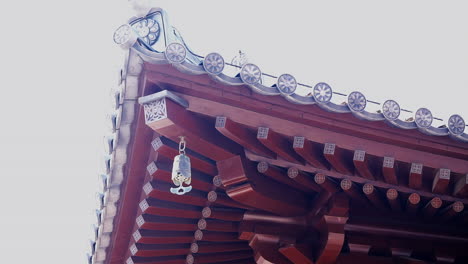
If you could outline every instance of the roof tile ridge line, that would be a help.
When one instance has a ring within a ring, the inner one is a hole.
[[[220,74],[222,70],[216,74],[210,71],[206,66],[206,58],[210,55],[216,54],[222,59],[220,55],[216,53],[210,53],[205,57],[197,55],[188,48],[184,43],[173,42],[166,46],[166,51],[162,54],[155,56],[154,52],[150,52],[142,56],[144,60],[152,60],[151,57],[159,57],[155,63],[168,62],[180,70],[188,72],[192,74],[199,74],[206,73],[215,75]],[[424,133],[431,135],[444,136],[450,135],[454,138],[463,141],[468,142],[468,135],[463,134],[465,127],[450,121],[456,117],[464,124],[464,120],[458,115],[451,115],[448,125],[453,127],[454,129],[431,127],[432,120],[440,118],[434,118],[429,110],[429,116],[427,113],[423,116],[416,114],[414,122],[409,123],[402,120],[388,120],[391,124],[400,128],[409,129],[417,129]],[[389,119],[387,115],[379,113],[375,113],[364,111],[365,105],[362,107],[363,102],[377,103],[371,100],[367,100],[362,93],[357,92],[359,95],[361,103],[357,105],[348,95],[348,102],[345,108],[337,109],[338,105],[330,106],[323,105],[323,109],[334,112],[347,112],[351,111],[356,117],[371,121],[381,121],[385,119]],[[241,69],[240,79],[249,86],[256,92],[261,94],[274,95],[280,94],[285,95],[282,91],[280,85],[273,87],[267,87],[257,83],[258,81],[255,77],[252,82],[246,81],[242,77],[242,70],[245,66],[244,64]],[[193,73],[193,67],[188,67],[189,63],[186,63],[187,50],[192,54],[205,59],[202,63],[204,69],[197,69]],[[143,55],[145,48],[141,47],[136,40],[131,48],[136,50]],[[262,74],[257,66],[253,64],[247,63],[250,68],[256,69],[261,73],[257,77],[261,78]],[[424,125],[428,122],[417,121],[421,119],[427,119],[430,115],[430,120],[429,125]],[[394,100],[387,100],[386,102],[390,101],[398,105],[398,117],[400,113],[399,105]],[[288,100],[294,103],[302,103],[294,100]],[[457,135],[452,131],[461,131]],[[388,111],[388,109],[383,108],[383,112]],[[426,108],[420,108],[417,112]],[[230,85],[239,85],[238,83],[232,84]],[[268,77],[273,75],[265,74]],[[294,86],[298,86],[297,81]],[[287,99],[290,96],[286,94]],[[224,59],[223,61],[223,69],[224,67]]]
[[[130,140],[131,134],[129,130],[131,125],[135,119],[136,112],[131,115],[125,115],[125,110],[122,106],[124,102],[136,104],[138,98],[132,98],[135,96],[132,92],[138,91],[139,82],[138,77],[144,67],[137,67],[132,70],[128,69],[132,66],[132,61],[140,65],[143,61],[138,54],[131,50],[125,54],[125,60],[122,79],[126,81],[118,83],[120,90],[118,99],[114,97],[115,100],[120,100],[114,104],[122,109],[120,112],[115,110],[120,119],[129,119],[127,120],[121,120],[113,132],[115,134],[111,149],[106,162],[106,166],[108,169],[105,174],[107,177],[102,191],[104,198],[102,199],[103,203],[100,207],[102,208],[100,217],[102,221],[98,221],[96,236],[94,239],[94,248],[88,256],[88,262],[95,263],[103,263],[107,261],[108,248],[113,244],[112,238],[115,225],[114,219],[118,214],[118,209],[116,205],[119,201],[121,197],[121,186],[123,182],[124,170],[124,165],[127,159],[127,150],[130,144]],[[136,82],[127,82],[126,79],[134,75],[137,76]]]
[[[449,129],[445,127],[441,128],[433,127],[423,127],[419,126],[414,122],[410,122],[402,120],[387,120],[388,122],[397,127],[405,129],[417,129],[421,132],[430,135],[441,136],[445,136],[450,135]],[[381,113],[373,113],[362,111],[356,111],[344,110],[333,111],[337,109],[324,109],[327,110],[331,110],[331,112],[335,112],[340,113],[350,112],[359,118],[364,119],[370,121],[380,121],[384,120]],[[190,71],[190,69],[184,61],[179,65],[172,64],[182,72]],[[451,137],[458,140],[464,142],[468,142],[468,135],[464,134],[459,135],[451,135]],[[275,94],[271,94],[271,91],[266,91],[266,93],[259,92],[257,88],[251,85],[246,84],[249,86],[256,92],[258,93],[270,95],[277,95]],[[196,72],[190,72],[190,74],[200,74],[202,73]],[[318,104],[323,108],[325,107],[325,104]],[[290,100],[294,103],[298,103],[296,101]],[[240,85],[236,83],[230,85]],[[450,117],[457,116],[461,119],[461,117],[457,115]],[[286,97],[287,100],[290,97]],[[346,109],[350,109],[347,106]],[[395,101],[391,100],[386,100],[389,101]],[[304,103],[307,104],[312,104],[310,103]],[[186,67],[184,70],[184,66]],[[464,131],[464,125],[463,128]]]

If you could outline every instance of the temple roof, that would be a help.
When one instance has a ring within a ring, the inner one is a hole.
[[[169,201],[159,188],[166,183],[155,175],[157,170],[167,176],[170,160],[163,156],[173,153],[174,139],[155,128],[152,129],[163,136],[155,137],[146,130],[144,119],[149,126],[148,115],[139,104],[148,105],[161,100],[174,102],[179,112],[189,108],[189,103],[200,99],[189,94],[186,99],[179,96],[180,91],[196,92],[196,84],[201,83],[216,89],[233,89],[232,96],[245,97],[244,87],[248,87],[255,97],[251,102],[258,108],[265,107],[263,115],[269,115],[270,104],[296,107],[306,113],[319,113],[310,121],[331,126],[322,128],[336,134],[336,126],[356,137],[364,137],[377,131],[382,131],[382,135],[370,139],[389,138],[389,144],[397,142],[395,149],[403,153],[402,148],[415,150],[399,160],[399,165],[417,175],[422,175],[423,166],[409,161],[408,155],[434,151],[429,155],[448,155],[445,160],[433,162],[426,168],[438,175],[454,173],[459,182],[466,167],[457,161],[454,168],[446,168],[438,165],[455,160],[466,160],[468,136],[465,132],[465,122],[460,115],[451,115],[446,126],[440,127],[432,126],[434,118],[429,109],[422,108],[415,111],[414,122],[400,119],[401,108],[397,102],[390,100],[380,103],[368,100],[362,93],[356,91],[349,94],[345,103],[338,104],[331,101],[333,95],[344,95],[323,82],[312,85],[299,83],[291,74],[284,74],[277,77],[262,72],[259,67],[251,63],[229,64],[219,53],[211,53],[204,56],[198,55],[189,48],[178,31],[169,24],[166,13],[161,9],[155,7],[141,17],[131,19],[114,33],[114,41],[128,51],[119,82],[120,87],[115,96],[115,113],[112,117],[113,135],[108,138],[108,149],[101,208],[97,211],[98,219],[95,241],[89,263],[116,263],[122,259],[111,259],[110,250],[127,252],[128,241],[122,241],[128,234],[121,231],[119,226],[133,224],[135,219],[117,218],[129,208],[139,205],[136,231],[132,233],[135,243],[130,246],[131,253],[151,251],[156,252],[183,252],[190,247],[192,253],[199,252],[191,248],[192,233],[180,231],[181,241],[172,241],[173,247],[164,247],[159,240],[168,234],[163,231],[139,231],[143,225],[153,222],[166,223],[170,222],[188,228],[206,226],[204,221],[195,223],[193,219],[200,218],[204,195],[208,195],[208,201],[219,203],[239,214],[253,208],[229,199],[224,188],[220,187],[220,178],[204,180],[203,175],[215,176],[220,167],[214,166],[218,154],[230,158],[239,146],[249,150],[245,154],[250,161],[258,163],[258,170],[269,177],[265,171],[279,171],[283,173],[291,164],[287,153],[277,150],[281,159],[275,159],[277,153],[273,153],[279,143],[271,143],[268,138],[262,138],[262,133],[273,135],[281,142],[287,142],[292,135],[287,129],[275,131],[279,127],[258,127],[257,143],[250,145],[242,144],[222,132],[227,121],[248,133],[256,124],[216,116],[216,129],[227,137],[214,141],[228,144],[217,149],[215,143],[208,141],[214,147],[207,153],[197,150],[189,154],[200,163],[198,170],[204,170],[191,200],[178,200],[184,205],[179,209],[195,215],[188,220],[174,219],[175,215],[153,215],[146,210],[161,210],[159,200]],[[364,175],[368,169],[367,159],[374,161],[384,157],[380,150],[368,151],[355,149],[352,142],[341,150],[338,143],[312,142],[306,137],[295,136],[292,162],[301,163],[295,167],[299,175],[318,172],[304,164],[315,163],[302,155],[299,145],[317,144],[331,160],[318,161],[319,172],[328,173],[334,180],[341,179],[341,187],[332,182],[333,188],[346,188],[362,183],[364,192],[370,189],[394,190],[389,182],[380,183],[377,179],[362,177],[352,176],[344,169],[340,169],[340,159],[332,156],[342,150],[344,163],[351,162],[357,171]],[[174,82],[159,82],[159,86],[169,85],[176,93],[164,91],[148,95],[141,92],[154,81],[150,75],[155,73],[159,79],[167,77]],[[249,263],[250,248],[229,236],[226,241],[233,252],[245,254],[245,263]],[[173,256],[161,255],[158,261],[173,263],[188,261],[178,253]],[[436,196],[431,191],[421,190],[416,193],[417,197],[422,196],[424,201],[431,203]],[[440,195],[446,203],[462,204],[466,199],[457,198],[445,193]],[[128,263],[153,260],[137,255],[127,259]],[[383,106],[379,112],[366,111],[368,104],[377,104]],[[385,157],[384,161],[393,163],[387,170],[391,171],[398,158]],[[410,188],[397,189],[406,196],[415,190]],[[223,226],[221,230],[230,236],[234,228]],[[421,132],[421,143],[416,143],[414,130]],[[140,142],[151,142],[152,150],[147,150],[148,146],[141,146]],[[294,111],[278,107],[270,115],[283,111]],[[138,196],[143,180],[143,202]],[[204,124],[204,119],[197,116],[192,119]],[[226,253],[227,263],[236,257]],[[200,77],[192,83],[187,83],[187,79]],[[148,182],[145,177],[148,173],[154,179]],[[194,246],[214,246],[202,242]],[[315,183],[308,182],[312,189],[317,188]],[[394,128],[400,129],[401,134],[394,133]],[[326,176],[320,184],[328,184]],[[290,207],[295,212],[303,208]],[[197,107],[201,108],[204,102],[198,102]],[[232,141],[239,143],[231,148]],[[213,157],[211,151],[219,151]],[[367,121],[374,125],[369,128]],[[327,148],[333,150],[327,154]],[[155,160],[148,165],[148,160]],[[269,208],[274,213],[276,208]],[[336,169],[328,171],[331,166]],[[210,224],[220,224],[215,221]]]

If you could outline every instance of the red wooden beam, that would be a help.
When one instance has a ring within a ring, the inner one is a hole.
[[[413,189],[420,189],[422,185],[422,181],[423,165],[419,163],[412,163],[411,166],[409,177],[409,179],[408,186]]]
[[[250,240],[254,234],[260,234],[287,237],[293,238],[298,236],[302,236],[307,230],[307,226],[297,225],[287,225],[274,223],[262,222],[257,222],[243,221],[239,226],[239,238],[245,240]]]
[[[354,237],[356,233],[360,235],[365,239],[363,241],[369,241],[369,236],[371,236],[383,239],[383,243],[377,246],[384,246],[389,244],[393,247],[405,245],[404,247],[411,247],[421,249],[429,249],[435,240],[441,243],[450,243],[462,245],[468,243],[467,233],[466,230],[451,226],[446,225],[442,227],[438,224],[426,224],[420,221],[418,223],[409,225],[408,222],[395,221],[377,223],[373,221],[377,219],[369,219],[367,215],[365,219],[357,220],[356,218],[352,218],[345,226],[345,230]],[[394,243],[387,238],[397,238],[399,239]],[[418,241],[419,244],[414,244],[414,241]],[[384,219],[388,221],[393,219]]]
[[[394,189],[388,189],[386,193],[387,200],[389,204],[393,211],[401,212],[401,207],[400,200],[398,197],[398,191]]]
[[[244,214],[244,210],[240,210],[227,208],[213,207],[204,207],[202,211],[202,216],[205,218],[209,218],[222,220],[227,221],[238,221],[236,222],[242,221]]]
[[[184,255],[188,253],[190,244],[147,244],[137,243],[130,246],[130,251],[132,256],[151,257],[177,256]]]
[[[199,219],[202,215],[202,207],[195,206],[184,204],[167,201],[163,201],[151,198],[147,198],[140,202],[139,206],[142,213],[156,215],[172,217],[192,218]]]
[[[192,237],[193,238],[194,237],[196,241],[200,241],[219,242],[234,242],[238,241],[238,233],[236,232],[222,232],[208,231],[204,230],[204,231],[198,229]]]
[[[451,248],[443,247],[436,247],[434,251],[434,254],[436,261],[437,264],[444,264],[455,263],[455,262],[457,255],[460,255],[460,252],[458,252],[455,250]]]
[[[435,143],[433,136],[425,138],[425,147],[421,145],[421,137],[427,137],[416,131],[400,131],[405,134],[410,133],[412,138],[400,135],[400,139],[390,144],[388,140],[392,141],[397,130],[389,128],[390,130],[385,137],[386,141],[382,141],[382,124],[378,122],[379,130],[363,134],[362,125],[355,125],[354,134],[342,133],[349,130],[344,127],[338,131],[332,131],[322,126],[330,123],[330,118],[335,120],[336,114],[331,113],[334,117],[327,118],[319,117],[324,122],[319,125],[310,124],[310,120],[299,117],[295,120],[291,120],[291,116],[279,118],[277,112],[273,113],[271,109],[278,106],[270,104],[273,97],[256,95],[270,102],[262,111],[250,103],[246,104],[240,101],[238,106],[229,105],[229,103],[200,98],[200,91],[194,89],[192,94],[187,94],[184,89],[184,98],[190,103],[189,110],[195,112],[214,117],[221,113],[235,121],[251,127],[265,126],[273,128],[283,135],[296,136],[298,131],[302,131],[301,136],[312,139],[316,142],[323,144],[333,139],[334,143],[344,148],[351,150],[366,146],[366,150],[369,154],[382,157],[391,153],[396,160],[409,163],[417,157],[422,163],[429,167],[436,168],[441,167],[445,164],[451,164],[451,170],[458,173],[466,173],[468,166],[464,161],[468,155],[466,149],[448,138],[444,139],[444,143]],[[298,106],[301,110],[316,111],[305,106]],[[349,122],[334,122],[334,124],[349,126]],[[243,95],[241,100],[252,100],[247,96]],[[277,97],[278,105],[284,99]],[[370,140],[369,136],[375,138]],[[448,150],[446,144],[450,145]],[[458,156],[454,153],[458,152]]]
[[[292,263],[297,264],[314,264],[313,258],[311,252],[311,251],[306,245],[302,245],[292,244],[290,245],[284,246],[278,249],[280,253],[290,260]]]
[[[227,194],[234,200],[242,204],[252,207],[282,215],[299,215],[306,213],[307,204],[307,200],[305,196],[298,192],[288,187],[270,180],[263,176],[258,174],[255,170],[252,163],[238,156],[218,162],[217,166],[223,185],[227,187]]]
[[[361,244],[354,243],[350,242],[348,242],[349,250],[350,248],[350,253],[359,254],[368,255],[369,251],[371,247],[371,245]]]
[[[203,119],[199,118],[187,111],[184,107],[170,99],[166,98],[162,98],[155,101],[143,104],[145,111],[145,123],[156,132],[176,142],[180,141],[180,136],[184,136],[187,143],[188,148],[197,152],[204,156],[216,161],[226,159],[242,152],[242,147],[227,139]]]
[[[430,217],[434,216],[441,207],[443,202],[442,201],[439,197],[434,197],[427,203],[423,209],[423,212],[424,216],[429,217]]]
[[[203,218],[198,221],[197,225],[200,230],[214,231],[225,232],[237,232],[239,228],[239,224],[236,222],[232,222],[222,221],[210,219],[205,219]]]
[[[407,200],[406,207],[406,212],[410,214],[415,214],[418,210],[420,201],[421,201],[420,195],[416,193],[412,193],[408,198]]]
[[[332,166],[335,170],[339,172],[344,174],[353,175],[353,171],[350,165],[349,164],[348,158],[344,156],[344,150],[332,143],[325,143],[323,153],[325,158]]]
[[[397,172],[397,166],[393,157],[384,157],[382,167],[382,173],[386,182],[390,184],[398,185],[398,180],[396,170]]]
[[[324,264],[335,263],[340,253],[344,243],[345,234],[344,233],[344,227],[348,219],[349,201],[347,197],[343,194],[334,196],[330,202],[327,212],[323,216],[318,224],[321,235],[324,239],[320,240],[321,245],[317,255],[316,262],[318,264]]]
[[[178,143],[174,142],[168,138],[156,136],[152,141],[151,144],[154,151],[170,159],[170,160],[174,160],[174,156],[179,155],[178,147]],[[216,164],[212,161],[201,155],[189,149],[186,149],[186,154],[190,159],[192,168],[196,169],[201,172],[205,173],[212,176],[217,174]]]
[[[357,186],[353,182],[348,179],[343,179],[342,181],[341,179],[340,186],[341,188],[351,199],[352,197],[351,202],[358,201],[365,204],[369,204],[368,203],[367,201],[359,190]]]
[[[263,161],[257,164],[257,171],[270,178],[278,182],[299,190],[303,192],[310,192],[311,190],[305,186],[301,185],[294,181],[289,177],[288,177],[286,172],[279,168],[274,166],[269,165],[267,162]]]
[[[316,173],[314,177],[314,179],[315,183],[328,192],[333,193],[339,191],[339,188],[334,180],[322,173]]]
[[[220,179],[219,175],[217,175],[213,177],[212,182],[214,187],[219,188],[224,190],[225,188],[222,184],[221,177]]]
[[[216,119],[215,127],[220,133],[247,149],[259,155],[267,157],[276,159],[276,154],[262,144],[257,140],[255,132],[250,130],[241,124],[235,122],[223,116],[217,116]]]
[[[429,263],[423,260],[413,258],[409,257],[399,257],[395,259],[395,262],[398,264],[427,264]]]
[[[254,251],[256,255],[255,256],[257,263],[261,263],[290,264],[295,264],[291,262],[291,261],[278,251],[280,244],[281,239],[277,236],[261,234],[256,234],[250,239],[249,244]]]
[[[329,166],[327,161],[324,159],[322,149],[320,145],[307,140],[304,137],[296,136],[295,135],[293,143],[293,148],[295,152],[299,155],[308,163],[315,167],[323,169],[328,169]]]
[[[165,256],[149,257],[131,256],[126,260],[126,264],[181,264],[185,263],[186,256]]]
[[[364,193],[372,204],[376,207],[380,209],[386,208],[385,207],[385,205],[378,191],[372,184],[367,183],[363,185],[362,189]]]
[[[125,261],[126,257],[125,255],[128,251],[129,240],[131,239],[132,228],[134,227],[134,220],[137,214],[138,208],[138,203],[140,200],[141,187],[145,177],[146,173],[144,164],[147,162],[150,150],[148,147],[151,141],[153,133],[144,123],[144,112],[141,108],[133,115],[129,113],[129,120],[135,118],[130,127],[134,128],[133,139],[131,149],[126,151],[127,159],[125,166],[125,175],[132,175],[132,177],[126,177],[124,184],[120,189],[123,195],[119,203],[118,210],[119,214],[114,221],[114,230],[118,230],[118,232],[112,232],[111,239],[115,243],[107,250],[107,258],[111,264],[119,264]],[[130,103],[128,109],[134,109]],[[121,217],[123,216],[132,216],[130,217]]]
[[[369,251],[373,245],[379,245],[380,243],[381,242],[372,237],[363,235],[363,236],[352,234],[348,234],[347,237],[347,244],[350,250],[349,254],[358,255],[368,255]]]
[[[246,206],[235,201],[230,198],[225,194],[219,191],[209,191],[207,195],[207,200],[209,203],[213,203],[215,205],[227,207],[237,208],[246,209],[252,209],[251,207],[247,206]]]
[[[432,192],[436,193],[440,193],[443,194],[447,192],[450,180],[450,170],[448,169],[440,168],[442,169],[438,169],[434,178],[432,186]]]
[[[371,180],[375,180],[370,164],[368,156],[364,150],[356,150],[354,151],[353,160],[354,166],[360,176]]]
[[[263,212],[253,211],[246,211],[243,217],[243,221],[252,222],[260,222],[273,224],[286,225],[292,225],[305,227],[306,225],[306,219],[303,217],[289,217],[279,216],[272,214]]]
[[[305,187],[306,188],[310,191],[320,192],[321,188],[317,185],[313,179],[313,177],[304,172],[300,171],[295,167],[290,167],[287,172],[288,177],[294,181],[301,186]]]
[[[133,237],[135,243],[154,244],[170,244],[187,243],[191,243],[193,239],[193,231],[170,231],[148,230],[142,229],[134,232]]]
[[[440,213],[441,218],[445,220],[449,220],[453,218],[459,214],[464,210],[464,204],[460,202],[455,202],[443,209]]]
[[[191,244],[190,248],[190,252],[194,254],[197,253],[203,254],[206,253],[212,253],[227,252],[240,251],[247,250],[251,249],[246,242],[235,242],[221,243],[215,242],[217,243],[207,242],[195,242]]]
[[[455,197],[451,195],[437,195],[429,191],[423,190],[415,190],[401,184],[397,186],[389,184],[383,181],[375,180],[377,181],[370,181],[361,177],[357,176],[351,176],[347,174],[343,174],[338,172],[334,170],[329,170],[327,171],[315,168],[308,165],[304,166],[293,164],[289,162],[282,160],[277,160],[267,159],[254,154],[250,152],[246,151],[246,157],[250,160],[258,162],[262,161],[266,161],[270,164],[280,167],[288,168],[289,167],[296,167],[302,171],[310,173],[320,173],[328,175],[331,178],[337,180],[345,179],[349,179],[358,184],[370,183],[379,188],[384,189],[388,189],[393,188],[397,189],[400,193],[409,194],[415,192],[422,196],[426,198],[432,198],[436,196],[440,197],[444,201],[451,202],[460,201],[468,205],[468,199],[460,198]]]
[[[464,197],[468,197],[468,174],[466,174],[459,178],[454,187],[454,190],[453,195],[455,196]]]
[[[143,186],[143,190],[146,196],[162,200],[198,206],[205,206],[208,202],[224,206],[236,208],[250,209],[250,207],[238,203],[234,201],[224,194],[213,191],[206,192],[200,191],[193,189],[189,192],[183,195],[177,195],[169,192],[170,188],[174,186],[160,181],[157,182],[153,180],[147,183]]]
[[[175,186],[159,181],[158,182],[154,181],[150,181],[144,185],[143,190],[146,195],[146,197],[150,197],[162,200],[174,202],[191,205],[200,206],[202,207],[206,205],[207,201],[207,193],[202,191],[194,190],[193,189],[189,192],[183,195],[177,195],[169,192],[170,188]]]
[[[391,247],[392,256],[395,257],[410,257],[412,252],[412,249],[408,248]]]
[[[171,231],[169,230],[178,231],[191,231],[196,230],[197,225],[197,221],[194,219],[173,217],[169,217],[161,216],[147,214],[143,214],[138,216],[136,220],[137,225],[140,229],[157,230],[162,230]]]
[[[294,163],[305,164],[304,159],[295,152],[292,145],[286,137],[275,132],[271,129],[267,127],[259,127],[257,133],[257,139],[266,147],[275,153],[282,158],[286,160]]]
[[[319,213],[326,208],[326,205],[333,194],[339,191],[339,188],[335,182],[327,176],[321,173],[317,173],[314,177],[314,181],[323,189],[313,200],[312,207],[309,211],[308,217],[313,217]]]

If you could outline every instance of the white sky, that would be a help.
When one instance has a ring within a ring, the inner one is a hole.
[[[117,85],[117,73],[123,62],[120,49],[112,42],[113,31],[133,14],[125,0],[83,1],[5,1],[0,4],[0,17],[2,28],[2,55],[0,59],[2,81],[0,110],[2,123],[0,133],[0,207],[2,211],[0,219],[0,250],[4,263],[84,263],[96,206],[95,195],[103,150],[102,138],[107,132],[106,114],[110,111],[110,90]],[[468,119],[467,95],[468,81],[468,17],[466,13],[468,5],[461,1],[393,1],[383,4],[376,1],[237,1],[155,1],[155,5],[166,9],[174,26],[176,26],[192,49],[202,55],[217,50],[229,61],[241,49],[247,53],[251,62],[258,64],[263,71],[272,74],[291,73],[301,82],[312,84],[322,81],[328,82],[334,90],[346,93],[356,90],[363,92],[369,100],[395,99],[403,108],[414,110],[420,107],[428,107],[434,115],[445,120],[453,113],[458,113]]]

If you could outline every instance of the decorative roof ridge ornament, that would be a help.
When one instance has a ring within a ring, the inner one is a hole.
[[[245,64],[249,63],[248,57],[247,57],[246,53],[239,50],[239,54],[232,58],[234,59],[231,60],[231,64],[239,68],[239,69],[243,67]]]

